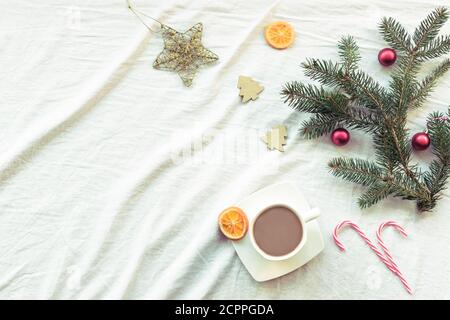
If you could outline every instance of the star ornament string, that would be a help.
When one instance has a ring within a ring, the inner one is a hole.
[[[176,72],[183,81],[184,85],[188,87],[192,85],[194,79],[198,69],[202,66],[216,62],[219,58],[217,55],[203,46],[202,41],[203,23],[198,23],[183,33],[179,32],[172,28],[162,23],[156,19],[140,11],[131,5],[130,0],[127,0],[128,7],[132,12],[149,31],[156,33],[161,33],[164,43],[164,47],[162,51],[157,57],[153,64],[154,69]],[[158,24],[159,28],[156,30],[148,25],[142,17],[149,18]]]

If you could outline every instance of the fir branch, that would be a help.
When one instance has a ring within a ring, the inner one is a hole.
[[[336,96],[333,100],[343,104],[348,104],[348,99],[342,95],[335,92],[326,92],[322,87],[318,88],[309,84],[307,85],[295,81],[285,85],[282,90],[281,96],[285,99],[283,101],[296,110],[311,113],[330,113],[329,96]]]
[[[421,50],[417,52],[417,55],[420,60],[423,61],[432,59],[437,58],[447,53],[450,49],[450,36],[439,36],[438,38],[434,40],[428,45]]]
[[[415,182],[416,186],[423,191],[424,195],[428,191],[420,181],[409,166],[409,162],[411,153],[410,147],[407,141],[407,131],[405,127],[407,116],[407,109],[413,92],[417,85],[415,79],[419,66],[414,50],[401,59],[397,68],[392,76],[391,85],[391,95],[388,100],[391,100],[391,107],[386,111],[381,110],[384,120],[384,127],[383,134],[388,137],[383,144],[377,145],[377,139],[374,139],[378,154],[386,153],[383,157],[384,160],[391,158],[389,165],[399,165],[408,178]],[[391,111],[395,112],[393,117]]]
[[[344,76],[344,73],[340,65],[331,61],[322,60],[318,59],[311,58],[307,59],[306,63],[302,63],[302,66],[305,71],[305,75],[314,80],[318,81],[322,84],[327,86],[334,87],[341,85],[341,80]]]
[[[340,120],[330,114],[315,114],[309,119],[303,122],[302,121],[301,132],[306,138],[311,139],[317,138],[330,133],[340,125]]]
[[[360,102],[367,107],[378,110],[385,118],[385,110],[386,106],[384,101],[387,101],[387,94],[385,90],[372,78],[368,75],[362,71],[358,71],[352,72],[347,76],[341,79],[341,85],[343,89],[350,87],[356,94],[355,100]]]
[[[302,133],[309,138],[315,138],[329,133],[336,128],[342,126],[361,130],[372,134],[375,151],[375,161],[337,158],[330,161],[329,166],[334,175],[349,181],[360,184],[368,188],[359,200],[360,207],[366,208],[389,196],[416,201],[419,211],[427,211],[433,209],[450,175],[450,146],[449,109],[446,122],[442,121],[443,113],[432,113],[428,120],[429,131],[436,159],[430,165],[429,170],[422,172],[418,165],[411,164],[411,148],[409,134],[406,124],[408,109],[421,106],[438,81],[450,68],[450,60],[446,59],[420,82],[417,80],[422,62],[450,52],[450,36],[438,36],[439,29],[448,18],[447,9],[438,8],[424,20],[411,38],[400,24],[391,18],[382,20],[380,29],[386,41],[393,47],[402,52],[392,73],[388,91],[372,78],[358,68],[359,55],[357,46],[352,37],[342,38],[338,45],[340,62],[336,63],[327,60],[309,59],[302,65],[306,76],[318,81],[328,89],[294,82],[286,85],[283,89],[282,94],[288,104],[296,110],[313,114],[312,118],[302,123]]]
[[[419,200],[425,199],[423,194],[418,190],[417,191],[415,182],[409,179],[400,172],[396,172],[392,175],[388,176],[382,181],[377,182],[371,185],[364,194],[362,194],[358,200],[358,203],[361,208],[367,208],[375,204],[381,200],[389,196],[397,197],[401,198],[405,200]]]
[[[432,41],[433,41],[438,34],[441,28],[445,23],[448,19],[449,15],[447,9],[443,7],[439,7],[429,14],[420,24],[416,29],[413,36],[413,40],[415,44],[414,52],[424,47]]]
[[[415,94],[411,98],[409,104],[409,108],[419,108],[428,97],[430,93],[431,93],[437,82],[450,68],[450,59],[445,59],[442,63],[437,66],[427,77],[423,79],[416,89]]]
[[[419,66],[417,62],[417,57],[413,54],[408,55],[408,56],[400,58],[398,65],[394,70],[390,84],[390,88],[394,99],[392,101],[391,109],[395,115],[397,121],[406,121],[406,117],[404,116],[409,106],[409,102],[413,93],[417,88],[418,85],[416,79]]]
[[[433,153],[441,162],[446,163],[450,161],[450,108],[449,108],[446,115],[441,112],[434,112],[429,115],[427,125],[428,132],[433,143]]]
[[[417,186],[425,192],[427,191],[414,174],[408,165],[411,153],[409,145],[407,142],[407,130],[404,128],[407,120],[407,111],[412,97],[418,86],[416,78],[420,65],[414,48],[412,51],[407,52],[405,56],[400,58],[398,64],[393,73],[390,84],[393,106],[389,109],[393,111],[393,118],[385,118],[385,134],[389,136],[392,143],[386,146],[386,144],[378,146],[378,154],[385,153],[384,159],[391,157],[391,164],[399,165],[406,175],[415,182]],[[381,147],[386,147],[385,151]]]
[[[398,149],[392,138],[389,133],[389,129],[382,127],[378,131],[374,133],[373,138],[374,145],[376,153],[376,159],[379,164],[387,169],[392,172],[393,168],[397,166],[401,163],[401,160],[398,153]]]
[[[305,71],[305,75],[314,80],[318,81],[324,85],[334,87],[338,87],[358,101],[363,105],[369,108],[378,110],[384,112],[385,107],[383,103],[386,100],[387,94],[381,86],[367,74],[359,70],[352,72],[346,73],[341,65],[330,61],[315,59],[308,59],[307,62],[302,64]]]
[[[386,183],[379,183],[373,185],[364,193],[360,196],[358,200],[358,204],[360,208],[367,208],[374,205],[385,198],[392,194],[393,190],[393,186]]]
[[[358,66],[358,62],[360,61],[361,57],[359,53],[359,49],[353,37],[347,36],[348,37],[343,37],[340,41],[338,45],[339,53],[344,69],[347,74],[352,71],[356,70]]]
[[[437,157],[431,164],[429,170],[424,175],[424,180],[431,193],[431,199],[429,203],[425,202],[420,204],[420,206],[427,209],[434,207],[435,203],[440,199],[440,193],[446,189],[446,182],[450,175],[450,114],[450,107],[446,116],[445,114],[437,112],[431,114],[428,119],[428,126],[429,134],[433,143],[432,142],[433,154]]]
[[[333,175],[344,179],[348,181],[360,184],[364,186],[369,186],[373,184],[382,182],[384,181],[383,170],[378,166],[374,163],[366,160],[350,158],[351,159],[339,158],[333,158],[328,164]]]
[[[414,99],[414,92],[418,85],[415,79],[417,75],[420,65],[419,61],[423,61],[429,59],[442,55],[450,49],[450,40],[443,38],[439,38],[434,40],[440,29],[447,19],[448,15],[445,8],[438,8],[425,19],[416,30],[414,36],[414,40],[417,46],[412,50],[406,50],[405,56],[400,58],[397,66],[394,71],[390,87],[394,94],[395,100],[396,120],[405,122],[406,118],[405,113],[410,105],[410,101]],[[406,31],[398,23],[391,19],[390,21],[392,32],[408,40],[408,45],[410,45],[410,38],[406,36]],[[397,49],[402,49],[402,47],[397,46],[393,45]]]
[[[446,182],[450,175],[450,164],[444,164],[437,160],[433,160],[429,167],[429,171],[426,172],[424,176],[424,180],[429,189],[431,193],[431,197],[429,201],[419,201],[418,206],[419,210],[424,211],[432,209],[436,204],[436,203],[441,197],[441,192],[446,189]]]
[[[403,26],[400,25],[395,19],[391,18],[383,18],[381,24],[379,25],[379,29],[385,41],[392,47],[400,51],[405,52],[412,52],[411,38],[406,31]]]
[[[395,171],[391,177],[390,182],[394,187],[393,197],[400,197],[405,200],[412,200],[421,201],[419,200],[429,201],[430,195],[427,189],[422,187],[422,185],[418,185],[416,180],[413,179],[406,175],[401,171]],[[418,175],[420,171],[417,166],[411,167],[411,171]]]
[[[339,92],[326,90],[322,87],[317,87],[310,85],[306,85],[295,81],[285,85],[282,90],[281,94],[285,102],[294,109],[298,111],[306,112],[315,114],[319,113],[324,114],[329,114],[329,118],[333,117],[340,123],[345,125],[350,128],[359,129],[368,132],[375,130],[379,121],[376,114],[364,111],[360,108],[352,106],[350,99],[345,95]],[[317,132],[313,129],[316,125],[317,121],[323,121],[321,119],[310,122],[306,122],[303,132],[307,133],[307,137],[314,138],[327,133],[329,131]],[[316,132],[310,136],[309,132]]]
[[[376,113],[372,112],[368,112],[360,108],[355,107],[351,107],[339,114],[343,119],[343,124],[350,129],[357,129],[363,131],[367,133],[375,132],[379,129],[380,118]]]

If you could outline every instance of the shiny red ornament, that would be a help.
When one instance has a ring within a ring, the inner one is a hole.
[[[336,128],[331,134],[331,140],[335,145],[339,146],[343,146],[347,144],[349,142],[350,138],[350,134],[346,129],[342,128]]]
[[[411,141],[412,147],[415,149],[413,150],[421,151],[426,149],[430,146],[431,140],[427,132],[418,132],[418,133],[414,134]]]
[[[390,48],[385,48],[381,50],[380,49],[378,56],[378,61],[384,66],[390,66],[394,64],[397,58],[397,55],[395,50]]]

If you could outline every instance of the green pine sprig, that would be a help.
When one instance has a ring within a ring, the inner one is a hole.
[[[450,107],[446,115],[437,111],[429,115],[427,123],[428,131],[432,141],[432,151],[435,157],[427,170],[423,171],[415,164],[411,163],[412,154],[407,125],[407,115],[409,110],[421,107],[437,84],[438,80],[450,70],[450,59],[444,59],[424,78],[418,79],[423,62],[440,57],[450,52],[450,35],[439,35],[439,31],[448,19],[449,15],[447,8],[440,7],[436,9],[425,18],[415,30],[413,34],[409,34],[403,26],[393,18],[383,18],[379,26],[380,32],[386,42],[399,53],[399,58],[391,73],[391,79],[388,87],[384,87],[360,69],[358,64],[361,58],[357,44],[351,36],[343,37],[338,44],[339,62],[319,59],[308,59],[302,66],[306,75],[311,79],[319,82],[320,86],[293,81],[286,84],[282,91],[283,100],[297,111],[310,113],[313,115],[301,124],[301,133],[310,140],[330,133],[339,127],[361,130],[372,135],[376,158],[370,160],[339,157],[331,160],[328,165],[334,175],[348,181],[359,184],[367,188],[358,201],[360,208],[367,208],[390,196],[415,201],[420,212],[433,210],[440,197],[450,173]]]

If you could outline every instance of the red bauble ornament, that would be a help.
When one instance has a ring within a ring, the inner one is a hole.
[[[331,134],[331,139],[334,144],[338,146],[343,146],[347,144],[349,142],[350,138],[350,134],[346,129],[342,128],[336,128]]]
[[[381,50],[380,49],[378,56],[378,61],[384,66],[390,66],[394,64],[397,58],[397,55],[395,50],[390,48],[385,48]]]
[[[419,132],[415,134],[414,134],[411,141],[412,146],[414,149],[415,150],[420,151],[424,150],[428,148],[431,142],[431,140],[427,132]]]

